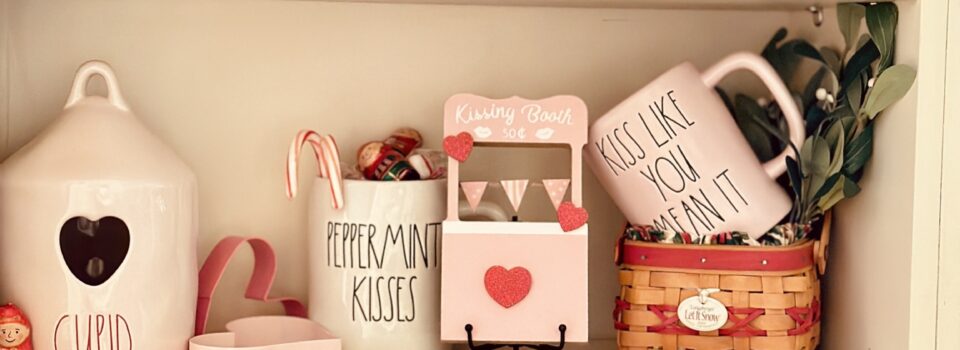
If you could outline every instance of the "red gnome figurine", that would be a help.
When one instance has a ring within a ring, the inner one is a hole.
[[[31,327],[29,319],[26,316],[19,308],[9,303],[0,307],[0,349],[7,350],[32,350],[31,337]]]

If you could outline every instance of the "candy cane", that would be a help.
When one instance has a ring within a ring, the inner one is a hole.
[[[343,180],[340,165],[338,146],[331,135],[323,136],[311,130],[301,130],[291,144],[288,154],[286,173],[286,193],[288,198],[294,198],[298,191],[298,171],[300,154],[304,144],[309,143],[314,151],[318,169],[318,176],[328,178],[330,189],[333,199],[333,207],[338,209],[343,207]]]
[[[344,202],[343,195],[343,181],[342,172],[340,167],[339,150],[338,146],[332,136],[328,135],[320,140],[319,144],[310,140],[315,149],[319,146],[324,155],[323,159],[328,173],[327,176],[330,179],[329,184],[330,190],[333,197],[333,207],[338,209],[342,207]]]

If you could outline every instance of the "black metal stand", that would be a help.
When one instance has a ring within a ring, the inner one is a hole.
[[[503,348],[511,348],[514,350],[519,350],[523,348],[527,348],[537,350],[562,350],[565,345],[565,337],[566,325],[562,324],[559,325],[558,329],[560,333],[560,340],[557,346],[546,344],[533,345],[531,344],[489,344],[475,345],[472,336],[473,326],[470,324],[465,325],[465,330],[467,334],[468,345],[470,350],[491,350]]]

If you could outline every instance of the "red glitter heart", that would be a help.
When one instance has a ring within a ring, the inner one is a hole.
[[[474,140],[471,134],[467,132],[462,132],[457,135],[444,137],[443,146],[447,154],[452,158],[462,163],[467,160],[473,149]]]
[[[484,279],[486,290],[493,300],[505,308],[509,308],[515,305],[521,301],[529,294],[532,283],[532,277],[529,271],[522,267],[515,267],[509,270],[501,266],[491,266],[486,273]]]
[[[573,231],[587,223],[589,216],[588,212],[583,208],[576,207],[572,202],[566,201],[559,206],[557,212],[558,220],[563,231],[566,232]]]

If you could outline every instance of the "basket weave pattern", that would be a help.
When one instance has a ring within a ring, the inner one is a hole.
[[[758,259],[757,269],[725,269],[715,266],[699,269],[685,268],[693,264],[685,263],[669,266],[657,262],[654,257],[671,257],[678,247],[669,245],[629,241],[623,243],[617,255],[619,260],[632,249],[654,252],[664,249],[674,249],[670,254],[634,255],[631,261],[622,261],[619,275],[620,289],[613,315],[618,334],[619,350],[814,350],[820,341],[820,283],[819,274],[825,267],[825,250],[829,235],[829,218],[827,218],[821,240],[788,247],[765,248],[730,246],[682,247],[686,254],[703,254],[714,259],[720,254],[729,263],[728,257]],[[676,314],[677,306],[684,300],[698,295],[698,289],[717,288],[720,292],[709,295],[727,306],[729,318],[726,324],[719,330],[708,332],[698,332],[682,326]],[[771,267],[786,252],[805,257],[799,267],[786,270]],[[694,262],[707,264],[705,258]]]

